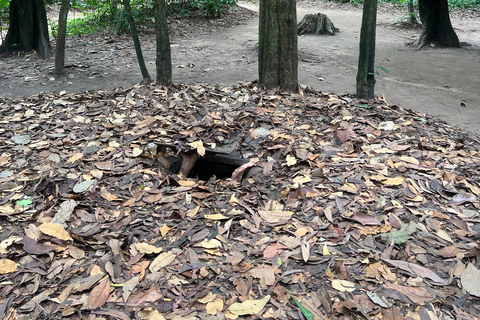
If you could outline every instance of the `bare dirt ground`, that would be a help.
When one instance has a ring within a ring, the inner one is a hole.
[[[480,133],[480,76],[480,14],[475,11],[452,12],[452,23],[463,45],[462,49],[449,49],[430,47],[418,52],[412,44],[420,34],[420,29],[405,30],[394,26],[405,15],[404,9],[388,6],[379,8],[377,35],[377,61],[379,65],[386,55],[390,61],[382,64],[391,72],[377,77],[376,94],[384,97],[391,104],[437,116],[453,125],[459,125],[474,133]],[[108,90],[118,87],[128,87],[142,80],[130,37],[126,35],[115,37],[106,34],[93,36],[67,39],[67,76],[61,77],[52,74],[54,59],[43,61],[32,55],[21,55],[0,59],[0,97],[23,97],[49,91],[58,92],[63,90],[70,92],[89,90]],[[240,2],[244,8],[237,8],[234,13],[221,20],[200,22],[174,21],[172,27],[172,55],[174,71],[173,80],[177,83],[209,83],[221,85],[228,85],[255,80],[257,76],[257,61],[256,48],[258,36],[258,18],[245,9],[256,11],[259,6]],[[300,61],[299,70],[299,82],[323,92],[354,93],[358,54],[358,44],[361,21],[361,8],[335,5],[330,3],[301,1],[298,6],[298,20],[308,13],[322,12],[328,15],[341,32],[334,36],[303,36],[299,38]],[[144,53],[151,76],[155,79],[155,43],[153,34],[144,33],[141,38]]]

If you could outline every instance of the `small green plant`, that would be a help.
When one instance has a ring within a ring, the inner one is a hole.
[[[389,61],[388,57],[391,53],[392,52],[388,52],[384,57],[380,64],[381,65],[376,66],[375,75],[380,75],[379,69],[380,70],[381,70],[387,74],[391,72],[382,65],[386,62],[390,62],[390,59]],[[396,49],[394,48],[392,48],[392,51],[396,51]]]

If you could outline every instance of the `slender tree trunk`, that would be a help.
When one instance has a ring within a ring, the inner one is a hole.
[[[167,20],[166,13],[165,0],[155,0],[155,18],[156,40],[156,83],[159,85],[163,85],[167,86],[171,85],[172,81],[172,72],[171,53]]]
[[[358,70],[356,80],[356,92],[357,98],[366,98],[370,99],[374,96],[375,74],[375,52],[376,30],[376,26],[377,6],[378,0],[365,0],[364,2],[360,40],[360,44]]]
[[[419,13],[423,26],[423,30],[418,41],[418,49],[425,47],[433,41],[437,41],[439,46],[446,47],[460,47],[460,42],[453,28],[449,17],[448,4],[448,0],[419,0]]]
[[[409,0],[408,4],[409,22],[412,24],[416,24],[417,21],[416,20],[414,9],[414,7],[413,0]]]
[[[4,41],[0,47],[0,53],[11,52],[20,50],[27,51],[34,50],[38,53],[40,57],[45,59],[50,57],[50,51],[48,29],[44,0],[12,0],[10,3],[9,17],[10,23],[8,31]]]
[[[56,45],[55,60],[55,74],[64,74],[65,72],[64,68],[65,54],[65,43],[67,22],[70,5],[70,0],[62,0],[59,16],[58,25],[58,32]]]
[[[113,35],[118,35],[122,29],[124,25],[125,9],[123,8],[118,16],[118,20],[117,20],[113,30]]]
[[[259,21],[259,46],[258,50],[259,58],[259,80],[261,84],[270,89],[279,87],[283,89],[288,89],[294,91],[298,91],[298,55],[297,32],[296,7],[296,0],[260,0]]]
[[[150,80],[151,78],[146,67],[140,43],[138,34],[133,15],[131,9],[130,4],[130,0],[123,0],[123,2],[128,21],[129,21],[130,28],[136,52],[137,58],[139,65],[142,74],[143,80]]]

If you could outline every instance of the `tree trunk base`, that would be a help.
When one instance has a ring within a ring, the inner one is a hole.
[[[307,14],[298,25],[298,35],[309,34],[314,34],[325,35],[323,34],[333,35],[339,31],[339,29],[335,27],[332,21],[325,14],[319,13],[314,14]]]

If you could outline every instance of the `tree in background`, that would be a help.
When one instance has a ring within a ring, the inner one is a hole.
[[[59,16],[58,25],[58,32],[56,44],[55,55],[55,74],[64,74],[65,72],[64,68],[65,54],[65,43],[67,22],[70,5],[70,0],[62,0]]]
[[[283,89],[298,90],[298,56],[297,33],[296,4],[296,0],[260,0],[259,15],[259,46],[258,50],[259,58],[259,80],[261,84],[270,89],[279,87]]]
[[[151,78],[146,67],[143,55],[141,48],[138,34],[133,15],[131,9],[130,4],[130,0],[123,0],[124,7],[127,18],[128,19],[133,40],[138,62],[142,73],[143,80],[147,81],[151,80]]]
[[[449,17],[448,2],[447,0],[418,0],[420,19],[423,25],[423,30],[418,41],[418,49],[425,47],[433,41],[437,41],[439,46],[448,47],[460,47],[460,42],[453,28]]]
[[[356,92],[357,98],[365,98],[369,99],[374,96],[375,74],[375,53],[376,31],[377,4],[379,0],[365,0],[363,10],[361,32],[360,37],[360,41],[358,69],[356,80]]]
[[[155,0],[155,18],[156,40],[156,83],[159,85],[164,85],[169,86],[172,82],[172,72],[171,53],[168,28],[168,23],[166,13],[165,0]]]
[[[9,28],[5,39],[0,48],[0,53],[12,52],[18,50],[28,51],[35,50],[41,58],[46,59],[50,56],[49,38],[45,5],[44,0],[11,0],[10,5],[9,17],[10,23]]]

